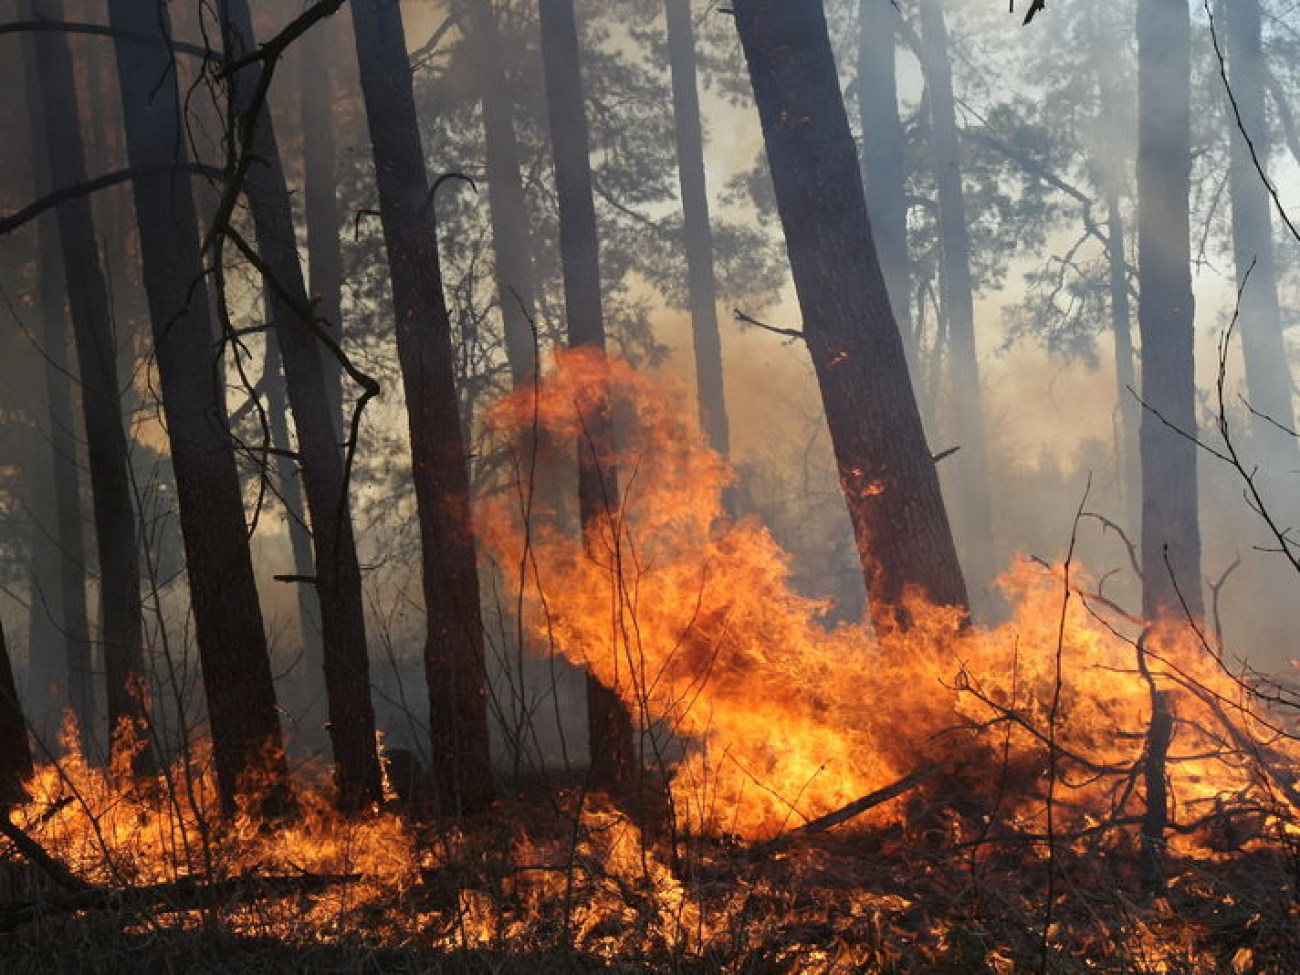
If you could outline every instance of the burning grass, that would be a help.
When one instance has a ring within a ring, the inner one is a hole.
[[[623,437],[619,462],[626,488],[618,513],[585,548],[527,491],[505,491],[481,504],[480,527],[495,562],[514,567],[528,643],[584,664],[620,693],[639,719],[648,787],[664,793],[663,811],[633,820],[575,782],[506,794],[482,820],[431,822],[397,803],[347,820],[334,813],[323,786],[301,788],[295,815],[271,823],[246,811],[229,821],[219,816],[204,754],[179,761],[153,789],[123,789],[121,779],[71,754],[41,769],[13,822],[76,879],[59,884],[16,854],[7,862],[0,914],[5,971],[160,969],[169,956],[184,970],[478,971],[571,970],[1002,972],[1025,971],[1300,971],[1297,901],[1300,748],[1289,733],[1293,701],[1279,688],[1268,706],[1192,625],[1145,627],[1099,596],[1078,568],[1017,561],[1002,580],[1012,615],[998,627],[964,627],[956,613],[913,603],[911,630],[874,636],[862,627],[822,625],[823,605],[791,591],[785,557],[757,519],[727,517],[720,501],[730,474],[656,385],[618,363],[607,378],[593,360],[569,355],[535,394],[504,403],[491,419],[504,444],[522,444],[533,425],[562,440],[579,435],[577,406],[594,379],[611,378]],[[902,779],[890,798],[850,804]],[[534,483],[526,458],[519,459],[520,485]]]

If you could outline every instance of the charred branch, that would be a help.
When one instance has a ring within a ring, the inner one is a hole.
[[[943,770],[944,766],[936,763],[922,768],[887,786],[860,798],[832,812],[819,817],[763,843],[751,847],[748,854],[750,860],[764,859],[783,851],[802,840],[841,825],[919,786]]]
[[[210,179],[221,180],[226,176],[222,169],[204,164],[179,161],[155,165],[142,165],[134,166],[81,183],[53,191],[15,213],[0,219],[0,236],[8,235],[45,212],[67,201],[84,197],[125,182],[168,173],[195,175]]]

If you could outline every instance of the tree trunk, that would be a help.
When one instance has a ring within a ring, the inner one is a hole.
[[[962,451],[950,462],[954,466],[955,508],[968,572],[980,591],[991,584],[997,570],[992,547],[992,509],[974,322],[973,289],[970,261],[971,246],[964,196],[947,30],[940,0],[921,0],[922,64],[928,91],[931,150],[938,192],[942,303],[948,330],[949,367],[953,391],[953,434]]]
[[[857,86],[862,142],[862,167],[868,212],[871,216],[873,237],[890,296],[891,307],[903,339],[908,361],[915,370],[917,353],[910,308],[910,262],[907,233],[906,138],[898,113],[896,66],[896,36],[900,14],[892,0],[861,0]]]
[[[248,171],[243,190],[249,203],[272,302],[275,337],[283,364],[286,390],[293,417],[304,490],[311,519],[317,592],[320,609],[324,671],[329,710],[329,726],[340,809],[351,812],[383,800],[370,682],[361,577],[348,498],[348,486],[335,412],[321,355],[321,347],[298,256],[291,203],[268,106],[254,102],[263,65],[257,61],[235,72],[230,81],[241,133],[238,148],[258,161]],[[222,5],[227,61],[236,61],[257,47],[246,0],[226,0]]]
[[[965,608],[968,600],[933,462],[908,376],[903,347],[872,238],[856,152],[843,104],[821,4],[765,0],[734,0],[735,16],[757,103],[803,321],[803,329],[819,384],[842,485],[854,529],[875,628],[887,632],[910,622],[903,597],[912,589],[937,604]]]
[[[504,346],[514,389],[528,388],[536,376],[536,343],[533,335],[536,291],[528,215],[520,170],[519,153],[497,19],[490,4],[481,0],[470,0],[467,9],[482,104],[489,210],[495,254],[495,276],[503,323]]]
[[[590,142],[583,95],[577,27],[572,0],[540,0],[540,19],[548,121],[554,158],[568,339],[571,349],[591,349],[602,357],[606,349],[601,293],[598,240],[590,163]],[[594,394],[581,419],[583,433],[578,443],[579,509],[585,545],[594,545],[604,523],[612,523],[616,532],[619,503],[618,474],[613,459],[614,435],[608,390]],[[590,781],[594,787],[624,798],[633,798],[639,782],[634,732],[629,713],[614,689],[605,686],[589,673],[587,681]]]
[[[335,131],[332,108],[337,92],[332,67],[336,55],[336,24],[332,17],[315,25],[299,40],[303,153],[304,213],[306,229],[310,296],[320,328],[324,328],[336,343],[342,343],[342,285],[343,277],[336,167]],[[343,401],[343,371],[337,358],[322,347],[321,351],[333,420],[344,431],[351,419]],[[319,664],[319,640],[313,640],[308,649]]]
[[[271,808],[286,796],[287,774],[266,640],[247,539],[247,527],[232,445],[224,424],[223,369],[213,367],[219,356],[204,281],[194,202],[186,178],[158,170],[133,181],[134,196],[155,349],[178,497],[194,623],[207,700],[218,786],[225,811],[234,812],[237,795],[245,788],[255,805]],[[157,40],[143,43],[121,35],[114,40],[123,105],[129,162],[134,167],[158,167],[184,160],[185,139],[176,77],[167,45],[170,33],[165,8],[137,0],[109,0],[110,26]]]
[[[2,621],[0,621],[0,815],[10,806],[25,801],[28,797],[24,786],[34,772],[27,726],[18,696]]]
[[[1184,0],[1139,0],[1137,10],[1139,76],[1138,233],[1139,260],[1139,323],[1142,351],[1142,393],[1145,406],[1140,429],[1143,486],[1142,553],[1144,614],[1150,620],[1183,618],[1185,609],[1195,617],[1203,615],[1195,446],[1187,437],[1196,435],[1193,319],[1189,232],[1190,132],[1190,14]]]
[[[1134,353],[1131,329],[1132,314],[1129,293],[1128,266],[1125,251],[1125,230],[1118,197],[1113,189],[1106,188],[1109,289],[1112,331],[1114,346],[1119,432],[1119,475],[1127,517],[1126,524],[1130,531],[1141,523],[1141,457],[1139,445],[1140,407],[1134,369]]]
[[[37,221],[39,289],[50,446],[49,480],[32,486],[33,543],[29,627],[29,700],[43,704],[32,712],[39,719],[38,732],[56,740],[63,708],[69,705],[77,721],[82,752],[89,755],[95,721],[95,692],[86,596],[85,548],[82,531],[81,498],[65,303],[66,295],[55,215],[46,214]],[[28,113],[33,147],[44,146],[46,140],[34,36],[24,39]],[[36,166],[35,190],[38,198],[52,189],[48,166]]]
[[[290,699],[294,724],[300,729],[307,727],[311,733],[326,725],[326,713],[320,713],[319,680],[324,671],[323,637],[320,598],[313,585],[297,584],[296,591],[303,650],[299,680],[293,681],[284,696]],[[284,453],[276,453],[274,464],[280,500],[284,508],[294,574],[303,578],[315,577],[312,537],[297,468],[292,457]],[[262,384],[265,392],[268,433],[272,444],[280,451],[292,451],[288,420],[289,409],[278,342],[269,339],[266,343],[265,362]],[[272,301],[268,287],[265,302],[268,320],[274,320]]]
[[[1271,220],[1271,200],[1230,106],[1227,114],[1231,146],[1229,178],[1232,204],[1232,234],[1237,283],[1242,290],[1239,314],[1247,388],[1250,404],[1264,415],[1253,418],[1253,434],[1260,459],[1273,469],[1293,472],[1298,463],[1295,438],[1277,429],[1295,430],[1291,378],[1280,319]],[[1243,126],[1261,163],[1269,158],[1269,131],[1265,110],[1264,67],[1261,46],[1261,17],[1259,0],[1235,0],[1222,6],[1231,90]]]
[[[131,483],[129,447],[123,423],[112,309],[100,261],[90,199],[80,196],[61,203],[56,212],[80,378],[100,576],[100,620],[107,688],[109,744],[132,756],[135,774],[147,774],[152,768],[146,733],[150,708],[147,678],[144,667],[138,543]],[[73,186],[87,179],[71,54],[65,34],[40,31],[35,38],[49,171],[54,186]],[[31,0],[34,17],[61,22],[64,18],[61,0]]]
[[[489,754],[484,643],[469,492],[468,467],[455,382],[451,326],[442,286],[437,242],[400,7],[390,0],[354,0],[351,7],[396,315],[396,337],[406,399],[423,563],[423,588],[427,618],[425,661],[430,703],[431,762],[437,811],[451,815],[482,810],[494,796]]]
[[[710,446],[725,457],[729,450],[729,426],[725,403],[721,344],[717,314],[717,291],[697,81],[695,43],[690,0],[665,0],[673,96],[674,128],[684,223],[684,238],[700,420]]]

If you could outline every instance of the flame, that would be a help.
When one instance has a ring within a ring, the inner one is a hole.
[[[1250,847],[1252,825],[1294,821],[1300,749],[1191,625],[1144,626],[1101,598],[1083,569],[1018,559],[1001,578],[1011,617],[996,627],[969,626],[956,611],[909,600],[910,629],[877,637],[866,626],[824,624],[827,604],[793,591],[788,557],[756,517],[731,517],[722,500],[735,475],[702,441],[679,390],[598,354],[564,353],[538,385],[500,403],[486,419],[490,431],[515,457],[518,482],[482,500],[476,515],[486,550],[498,566],[514,566],[531,645],[582,663],[621,695],[641,725],[645,764],[667,784],[676,828],[665,838],[581,789],[549,793],[545,804],[504,800],[487,821],[450,826],[422,823],[391,803],[364,816],[342,817],[331,807],[327,774],[298,774],[297,814],[271,824],[251,809],[221,817],[207,747],[201,742],[150,785],[131,778],[129,748],[117,748],[114,769],[95,768],[81,756],[70,724],[59,761],[42,764],[12,821],[81,879],[115,889],[267,876],[304,882],[300,896],[152,904],[137,926],[205,929],[217,919],[235,931],[300,944],[415,945],[438,951],[576,950],[597,959],[732,961],[766,970],[1020,970],[1041,943],[1021,919],[1038,915],[1052,852],[1073,853],[1079,887],[1112,884],[1094,852],[1099,842],[1133,860],[1144,815],[1157,707],[1173,715],[1162,776],[1170,797],[1160,839],[1188,862],[1226,863],[1224,849]],[[578,438],[592,390],[612,389],[621,495],[584,540],[537,492],[528,447]],[[1114,928],[1058,918],[1047,939],[1106,966],[1139,953],[1150,970],[1208,970],[1221,960],[1249,967],[1251,950],[1234,944],[1227,957],[1194,943],[1188,929],[1148,914]],[[748,867],[735,846],[776,836],[936,763],[945,774],[855,820],[883,828],[872,858],[796,848]],[[994,943],[964,906],[943,917],[934,905],[980,896],[983,872],[1009,879],[995,897],[1016,918],[1006,943]],[[1234,906],[1222,883],[1203,875],[1216,911]]]
[[[1018,559],[999,582],[1014,611],[1010,620],[992,629],[963,626],[958,612],[910,601],[911,629],[879,639],[863,626],[824,627],[825,604],[793,592],[787,557],[756,517],[729,518],[721,499],[734,474],[703,442],[678,390],[591,352],[568,352],[537,389],[518,394],[493,410],[488,422],[505,445],[531,442],[519,434],[533,426],[555,439],[580,437],[581,405],[594,387],[614,389],[615,413],[621,420],[616,463],[624,479],[621,496],[583,546],[552,513],[519,503],[520,493],[503,492],[484,505],[480,521],[489,550],[501,565],[537,567],[517,580],[536,628],[535,641],[587,667],[619,693],[651,734],[646,757],[668,763],[676,815],[692,830],[764,838],[831,812],[930,761],[969,771],[972,789],[990,801],[998,767],[1012,791],[1015,816],[1042,819],[1050,751],[1062,776],[1058,812],[1075,829],[1109,816],[1140,815],[1144,790],[1140,778],[1156,689],[1172,703],[1176,726],[1170,764],[1175,812],[1201,813],[1260,784],[1242,752],[1245,742],[1275,739],[1252,713],[1248,693],[1189,626],[1168,626],[1145,634],[1092,595],[1086,573],[1074,566],[1066,589],[1066,569]],[[665,729],[685,744],[685,758],[669,763]],[[895,803],[875,818],[905,816],[906,803]],[[1296,749],[1275,742],[1282,760],[1294,762]]]

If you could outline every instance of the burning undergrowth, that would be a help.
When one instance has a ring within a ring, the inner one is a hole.
[[[1019,560],[1002,579],[1012,616],[998,627],[965,627],[958,613],[913,601],[910,630],[875,636],[860,626],[824,626],[825,605],[791,590],[787,559],[758,519],[725,512],[729,468],[703,445],[675,395],[625,365],[569,354],[536,389],[500,404],[488,421],[519,475],[478,510],[485,551],[515,585],[529,645],[585,665],[622,696],[639,723],[647,787],[664,792],[667,814],[633,819],[575,781],[506,794],[489,817],[455,824],[428,822],[399,804],[346,820],[332,811],[325,788],[301,788],[296,815],[271,823],[256,815],[219,816],[204,754],[184,758],[149,789],[86,764],[73,752],[41,769],[15,821],[0,923],[15,957],[47,962],[111,932],[102,960],[154,938],[174,952],[207,938],[235,939],[215,970],[277,966],[275,951],[328,951],[318,965],[333,970],[406,970],[425,964],[511,972],[512,967],[796,971],[1290,971],[1300,957],[1294,902],[1300,853],[1294,841],[1300,749],[1287,731],[1294,714],[1263,702],[1192,625],[1145,628],[1099,595],[1079,568]],[[576,440],[594,389],[613,388],[622,493],[585,545],[556,510],[528,445]]]

